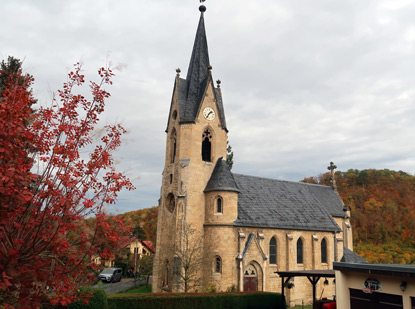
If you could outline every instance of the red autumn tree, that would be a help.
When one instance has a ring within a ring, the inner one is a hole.
[[[110,95],[103,87],[112,84],[112,70],[103,68],[98,71],[100,79],[98,83],[90,82],[91,101],[76,92],[81,91],[85,82],[79,62],[69,74],[67,81],[50,107],[40,107],[34,112],[31,105],[35,101],[29,89],[33,79],[19,70],[4,78],[4,86],[0,95],[0,298],[0,304],[35,307],[47,301],[64,305],[76,300],[76,287],[93,277],[91,258],[99,253],[103,241],[117,247],[120,237],[131,232],[123,230],[123,222],[119,220],[116,230],[109,224],[103,209],[104,205],[114,203],[121,188],[134,189],[128,178],[114,169],[112,153],[120,146],[120,139],[125,130],[121,125],[108,125],[99,140],[94,139],[100,114],[104,111],[105,101]],[[96,225],[92,232],[85,228],[85,217],[96,215]],[[1,75],[9,74],[3,69]],[[17,82],[23,79],[25,83]]]

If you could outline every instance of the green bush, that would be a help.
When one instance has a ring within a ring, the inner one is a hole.
[[[145,294],[114,294],[108,296],[108,305],[110,309],[120,309],[124,308],[135,309],[145,309],[149,308],[160,309],[192,309],[196,308],[201,309],[205,308],[210,309],[272,309],[286,309],[285,298],[280,294],[259,292],[257,293],[231,293],[209,294],[171,294],[157,295]]]
[[[87,293],[91,293],[94,295],[90,298],[89,299],[89,303],[87,304],[83,303],[85,302],[79,301],[75,302],[68,305],[68,309],[104,309],[108,308],[108,305],[107,296],[104,290],[97,288],[85,287],[78,289],[80,290],[80,294]]]

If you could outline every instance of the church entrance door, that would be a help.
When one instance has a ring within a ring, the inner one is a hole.
[[[257,272],[255,268],[252,264],[249,264],[247,268],[244,273],[244,291],[257,291],[258,289],[258,281]]]

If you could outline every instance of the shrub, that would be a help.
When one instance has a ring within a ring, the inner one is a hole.
[[[231,292],[238,292],[238,287],[237,289],[236,285],[233,285],[229,287],[226,289],[226,292],[230,293]]]
[[[110,309],[119,309],[123,308],[136,309],[156,308],[181,309],[192,309],[196,308],[201,309],[205,308],[210,309],[257,309],[286,309],[285,299],[281,294],[260,292],[256,293],[231,293],[209,294],[161,294],[156,295],[152,294],[116,294],[108,296],[108,304]]]
[[[205,293],[216,293],[217,291],[216,285],[212,283],[209,283],[206,288],[205,291]]]
[[[97,288],[85,287],[78,289],[80,290],[80,294],[92,293],[92,298],[91,296],[88,300],[88,304],[84,303],[82,300],[72,303],[68,305],[68,309],[104,309],[108,308],[108,305],[107,296],[104,290]]]

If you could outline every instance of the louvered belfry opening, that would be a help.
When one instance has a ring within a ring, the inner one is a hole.
[[[203,134],[202,137],[202,160],[207,162],[211,162],[211,148],[212,148],[211,144],[211,140],[212,136],[209,130],[207,129],[206,129]]]

